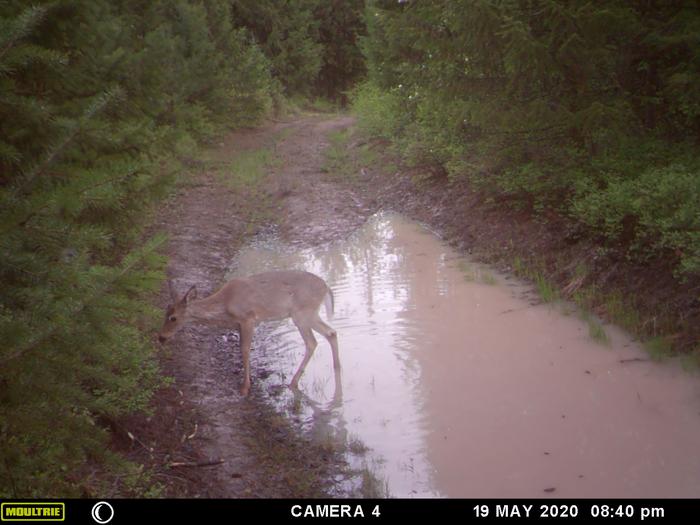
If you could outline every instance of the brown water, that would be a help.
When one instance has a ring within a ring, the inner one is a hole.
[[[277,402],[327,445],[344,451],[351,466],[370,473],[391,496],[505,497],[700,497],[700,382],[671,363],[661,364],[645,361],[620,363],[620,359],[647,358],[643,351],[621,331],[607,325],[608,346],[590,339],[588,325],[561,305],[535,305],[530,287],[461,257],[424,228],[397,215],[380,214],[348,240],[314,250],[293,250],[268,238],[252,245],[235,260],[232,275],[245,275],[269,269],[304,268],[325,278],[335,292],[335,317],[330,321],[339,333],[343,396],[335,398],[330,349],[323,338],[299,385],[304,395],[294,397],[290,390],[278,390]],[[287,383],[304,354],[302,340],[290,321],[273,324],[264,357],[273,375],[266,380],[271,385]]]

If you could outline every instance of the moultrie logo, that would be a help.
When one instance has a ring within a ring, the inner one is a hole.
[[[0,520],[5,521],[39,522],[48,521],[65,521],[65,504],[61,502],[3,502],[0,506]]]

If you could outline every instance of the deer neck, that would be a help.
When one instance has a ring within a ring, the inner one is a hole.
[[[187,305],[187,315],[188,319],[197,322],[203,322],[205,323],[215,321],[221,318],[225,311],[224,307],[217,301],[213,301],[211,297],[192,301]]]

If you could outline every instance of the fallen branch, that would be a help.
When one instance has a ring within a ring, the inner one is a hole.
[[[225,462],[223,459],[216,459],[212,460],[197,462],[172,462],[168,464],[168,468],[193,467],[202,467],[219,465]]]
[[[650,360],[648,359],[636,357],[634,358],[632,358],[620,359],[619,362],[620,363],[639,362],[645,362]]]

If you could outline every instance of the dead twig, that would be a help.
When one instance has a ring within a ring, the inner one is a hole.
[[[131,432],[130,431],[126,431],[127,435],[133,443],[137,443],[138,444],[151,454],[155,451],[153,447],[149,447],[146,445]]]
[[[181,439],[181,443],[183,443],[187,440],[191,440],[192,439],[196,436],[198,429],[198,425],[196,422],[194,426],[194,431],[190,434],[189,435],[185,434],[184,433]]]
[[[172,462],[167,465],[169,468],[192,467],[199,467],[214,466],[222,464],[225,462],[223,459],[215,459],[211,460],[196,462]]]

